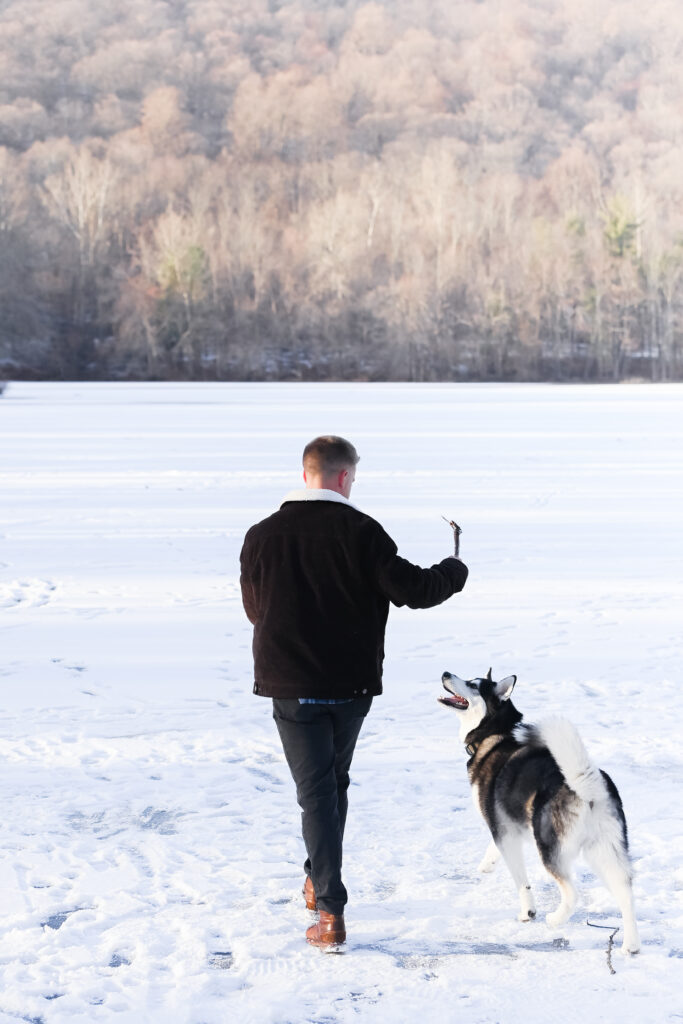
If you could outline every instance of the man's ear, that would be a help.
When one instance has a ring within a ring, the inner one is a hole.
[[[507,701],[511,696],[517,679],[516,675],[510,675],[495,684],[495,695],[502,701]]]

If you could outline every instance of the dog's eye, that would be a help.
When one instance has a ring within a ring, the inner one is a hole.
[[[468,688],[469,688],[477,692],[478,692],[478,686],[476,683],[468,681],[466,684]]]

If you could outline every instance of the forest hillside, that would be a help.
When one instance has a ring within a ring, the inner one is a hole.
[[[0,0],[0,376],[41,378],[346,379],[461,380],[683,379],[683,12],[677,0],[294,0]]]

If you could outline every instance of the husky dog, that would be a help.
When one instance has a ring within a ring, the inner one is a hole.
[[[637,953],[640,945],[633,902],[626,823],[620,796],[610,777],[593,765],[573,724],[561,718],[551,718],[536,726],[522,724],[522,715],[510,700],[516,681],[514,674],[496,682],[489,676],[465,681],[446,671],[441,680],[449,696],[438,698],[444,706],[457,710],[460,718],[460,735],[469,758],[467,765],[474,801],[490,830],[493,839],[479,868],[484,873],[492,870],[501,853],[517,887],[521,901],[520,922],[536,917],[535,903],[527,878],[522,849],[523,840],[531,830],[542,862],[559,887],[561,898],[558,908],[546,917],[548,925],[556,929],[570,917],[576,905],[576,891],[571,879],[571,866],[580,851],[606,885],[621,910],[624,932],[622,953]]]

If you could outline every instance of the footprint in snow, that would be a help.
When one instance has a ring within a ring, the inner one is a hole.
[[[147,807],[142,813],[138,819],[138,823],[142,829],[156,831],[162,835],[176,835],[178,830],[174,827],[173,822],[177,815],[165,810],[152,807]]]
[[[130,960],[121,954],[114,953],[111,958],[108,966],[111,968],[118,968],[122,966],[128,966],[131,964],[131,960]]]
[[[231,952],[227,951],[214,951],[208,955],[208,965],[211,967],[222,970],[227,970],[231,968],[233,964],[233,956]]]
[[[52,595],[56,589],[56,585],[49,580],[34,579],[26,581],[15,580],[8,583],[0,584],[0,607],[10,608],[22,605],[28,607],[40,607],[46,605],[50,600]]]
[[[41,922],[41,927],[44,929],[48,928],[55,931],[60,929],[72,914],[76,913],[78,908],[74,910],[56,913],[49,916],[45,921]]]

